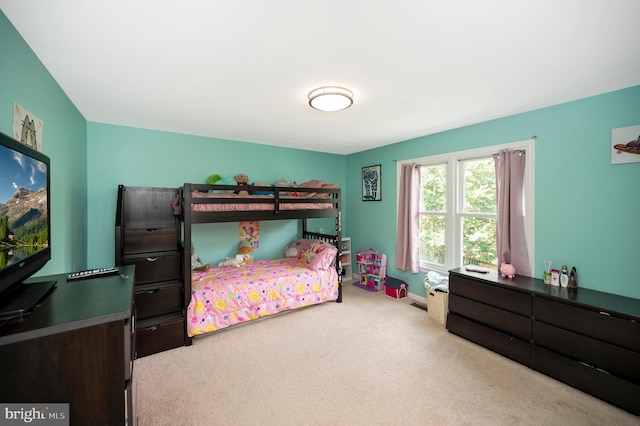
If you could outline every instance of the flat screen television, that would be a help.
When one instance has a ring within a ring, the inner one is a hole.
[[[53,289],[55,282],[46,281],[27,284],[23,282],[39,270],[51,259],[50,182],[50,160],[48,156],[4,134],[0,133],[0,320],[27,314]]]

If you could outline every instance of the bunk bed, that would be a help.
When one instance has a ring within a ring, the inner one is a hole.
[[[179,190],[178,199],[174,206],[174,214],[178,215],[182,224],[183,251],[182,258],[186,315],[186,344],[190,346],[193,337],[243,322],[308,305],[331,301],[342,302],[342,277],[340,264],[341,236],[341,190],[333,185],[314,185],[310,187],[274,187],[244,185],[240,188],[250,194],[237,194],[239,187],[234,185],[213,185],[186,183]],[[231,266],[213,267],[203,272],[192,271],[190,267],[193,225],[207,223],[274,220],[288,220],[292,219],[302,220],[302,241],[308,240],[304,247],[314,251],[319,248],[318,261],[322,250],[326,253],[333,251],[334,258],[330,266],[325,262],[321,268],[302,266],[298,258],[289,258],[255,261],[246,267],[236,268]],[[307,220],[315,218],[335,218],[335,232],[330,234],[309,231]],[[259,282],[260,288],[254,289],[241,287],[238,283]]]

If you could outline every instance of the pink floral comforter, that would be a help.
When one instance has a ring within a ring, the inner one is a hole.
[[[205,272],[192,272],[192,295],[187,311],[187,332],[190,337],[209,332],[283,311],[334,300],[338,298],[338,278],[336,270],[332,267],[327,270],[314,271],[300,265],[296,258],[284,258],[280,259],[255,261],[241,268],[236,268],[232,266],[214,267]]]

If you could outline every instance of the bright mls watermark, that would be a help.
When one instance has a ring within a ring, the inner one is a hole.
[[[0,426],[9,425],[31,424],[41,426],[69,426],[69,403],[14,403],[8,404],[4,403],[0,403]]]

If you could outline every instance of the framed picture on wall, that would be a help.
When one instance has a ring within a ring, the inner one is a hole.
[[[381,165],[373,165],[373,166],[362,167],[362,201],[381,201]]]
[[[14,139],[38,151],[42,151],[42,144],[43,122],[42,120],[38,118],[18,104],[14,102],[14,111],[13,134]]]
[[[619,164],[640,162],[640,125],[632,126],[612,129],[611,135],[611,164]]]

